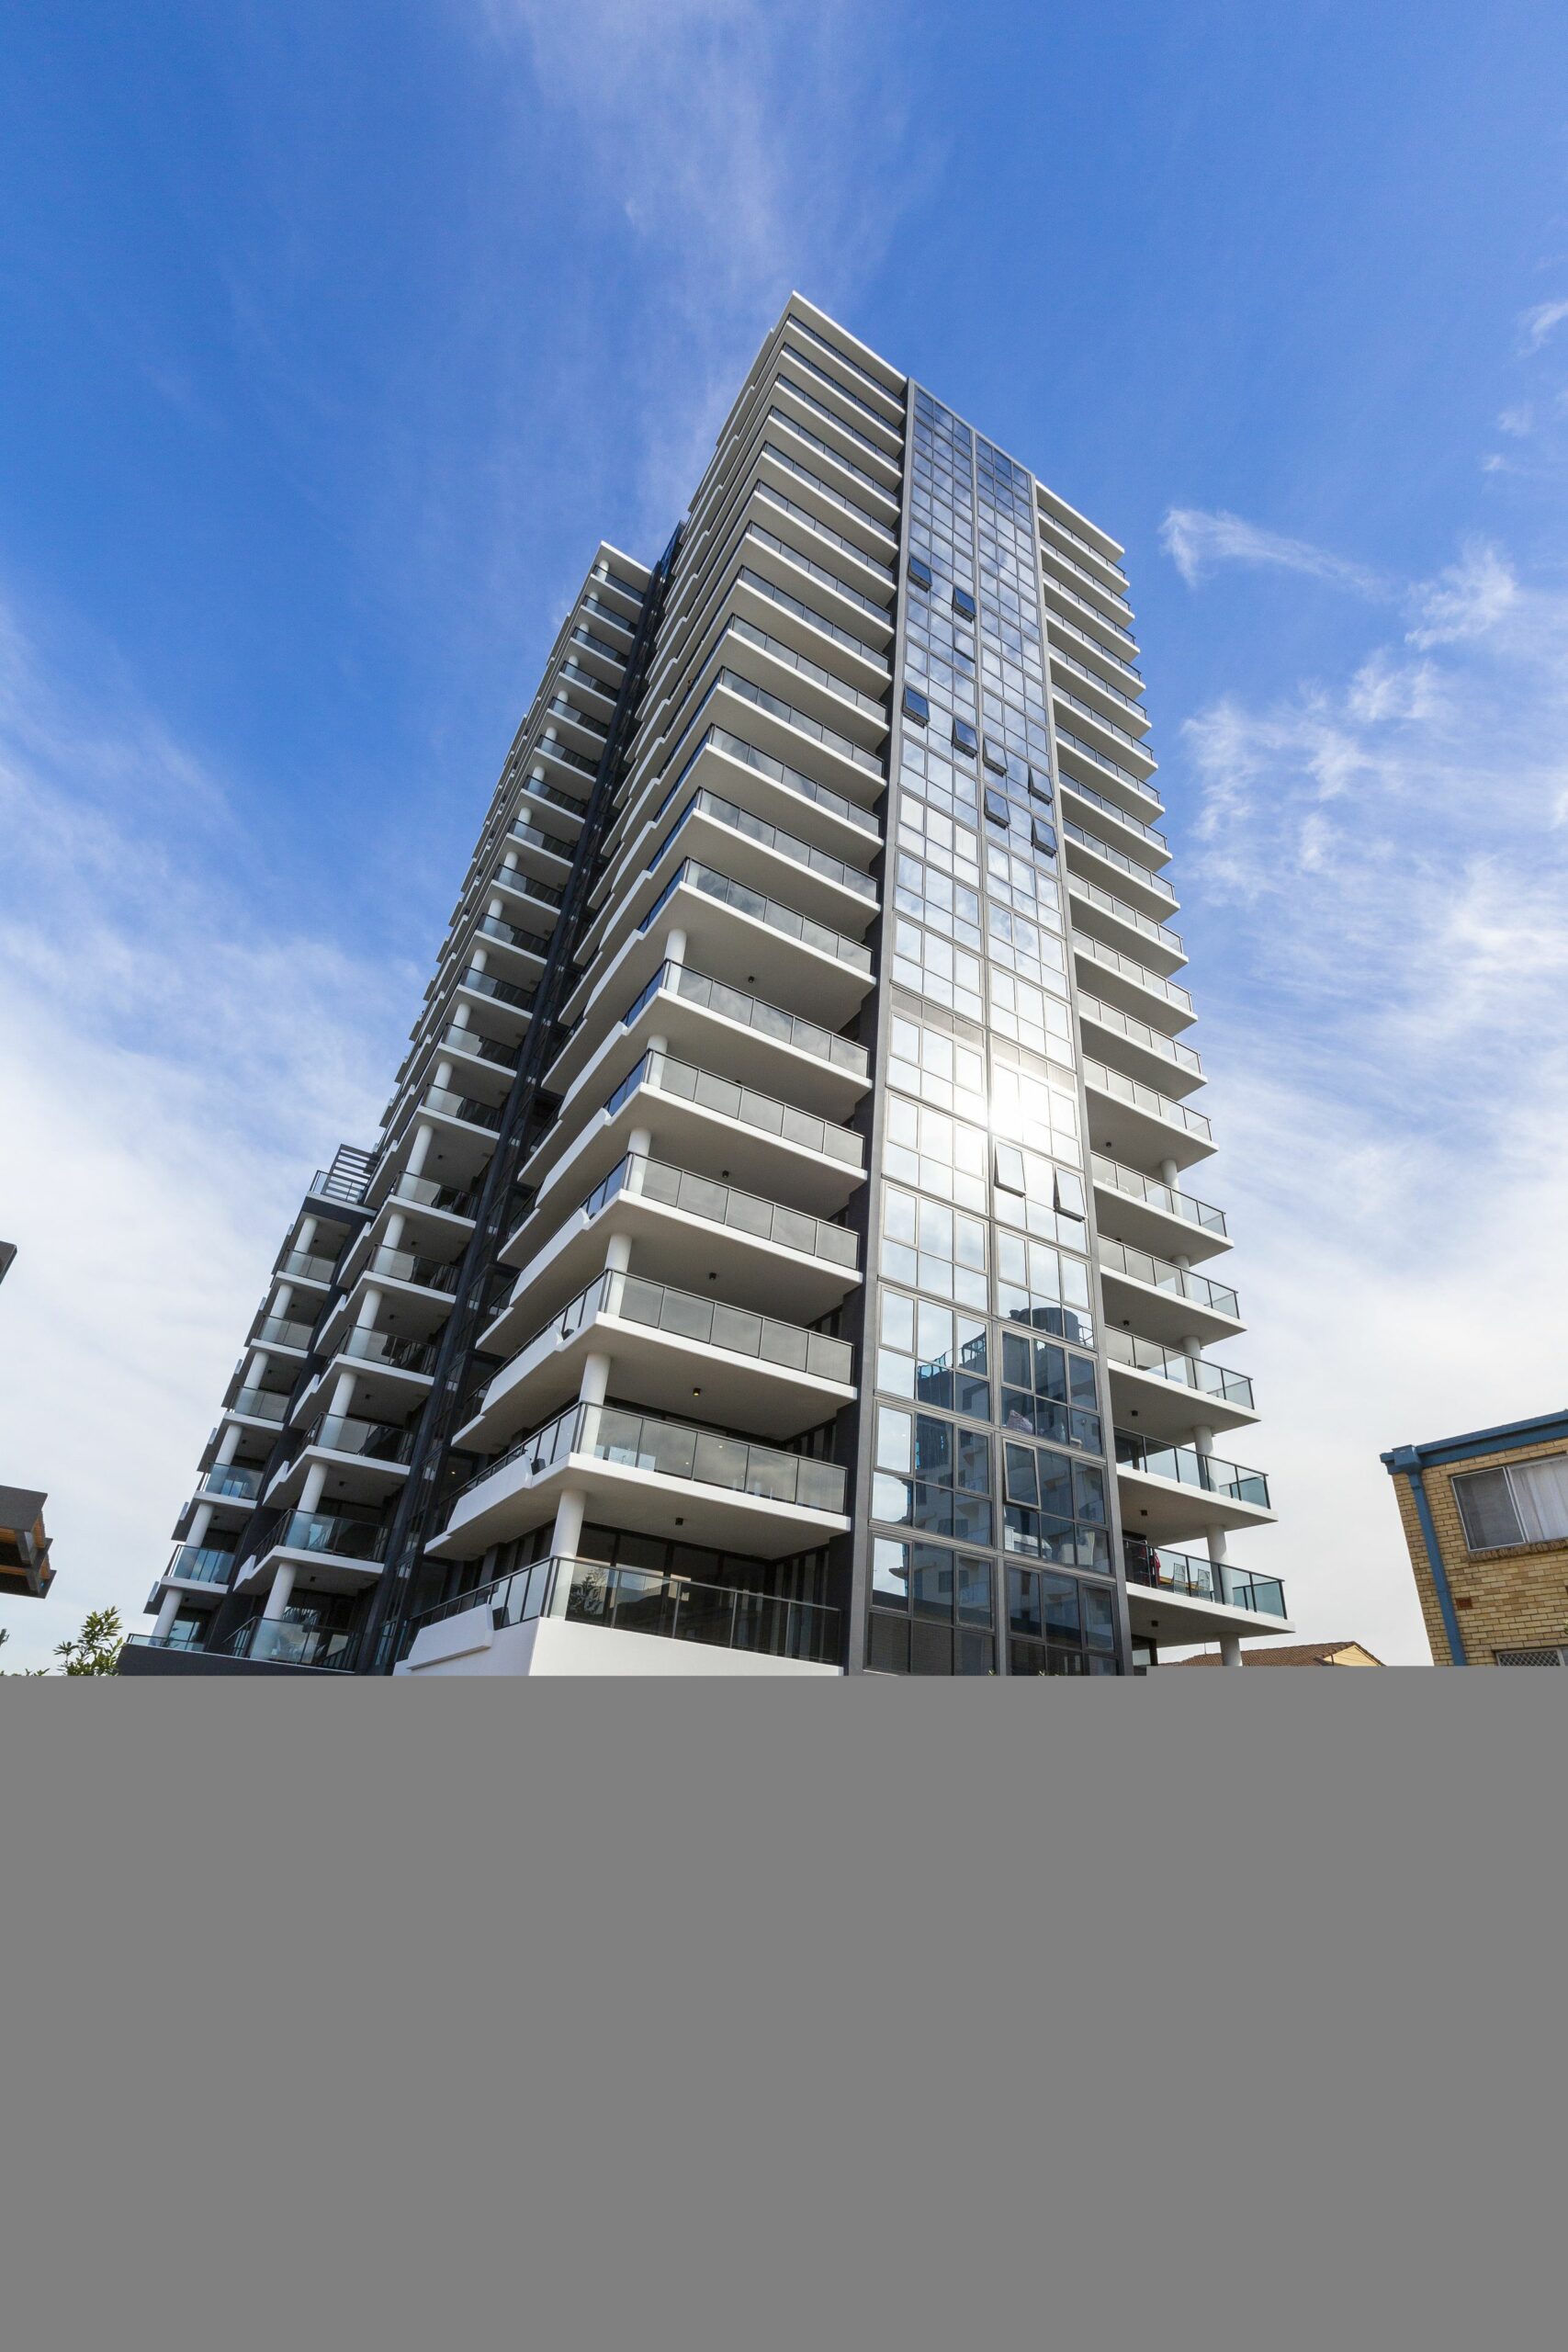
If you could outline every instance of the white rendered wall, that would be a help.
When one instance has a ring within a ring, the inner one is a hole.
[[[555,1618],[544,1618],[492,1631],[489,1609],[480,1608],[438,1623],[417,1636],[408,1661],[396,1668],[397,1675],[434,1676],[711,1677],[837,1677],[839,1667],[705,1645]]]

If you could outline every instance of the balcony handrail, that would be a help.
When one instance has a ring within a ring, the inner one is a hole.
[[[667,1054],[645,1053],[605,1102],[604,1117],[612,1120],[636,1090],[646,1083],[674,1100],[686,1101],[767,1134],[831,1158],[848,1169],[863,1171],[864,1162],[863,1139],[852,1130]]]
[[[1235,1290],[1190,1269],[1182,1268],[1102,1235],[1098,1239],[1099,1261],[1102,1269],[1119,1273],[1154,1288],[1172,1290],[1217,1312],[1239,1320],[1239,1304]]]
[[[1149,938],[1170,949],[1173,954],[1184,956],[1185,951],[1179,934],[1077,873],[1069,872],[1067,877],[1068,888],[1115,919],[1125,923],[1142,935]]]
[[[889,539],[896,536],[893,530],[847,494],[840,492],[765,437],[760,453],[779,462],[808,483],[816,493],[824,497],[868,528]],[[774,424],[839,467],[886,502],[897,507],[897,500],[883,483],[871,477],[803,425],[777,408],[771,408],[761,422],[763,432]]]
[[[1119,806],[1066,770],[1060,776],[1062,786],[1166,854],[1170,850],[1168,837]],[[1065,744],[1077,755],[1089,759],[1123,781],[1134,782],[1127,773],[1059,726],[1055,729],[1058,744]]]
[[[1132,1198],[1140,1198],[1186,1222],[1224,1236],[1228,1230],[1224,1212],[1104,1155],[1094,1154],[1090,1156],[1092,1180]]]
[[[186,1544],[176,1546],[164,1573],[165,1577],[215,1584],[227,1584],[233,1569],[236,1555],[233,1547]]]
[[[682,886],[701,890],[705,895],[852,968],[869,974],[873,967],[871,951],[859,942],[780,901],[737,880],[702,860],[688,856],[671,876],[637,927],[639,935],[646,935],[675,892]]]
[[[1212,1124],[1202,1114],[1189,1110],[1185,1105],[1086,1055],[1082,1063],[1086,1082],[1165,1123],[1175,1125],[1199,1139],[1212,1140]]]
[[[1128,599],[1121,591],[1113,589],[1049,541],[1042,541],[1043,550],[1048,560],[1066,568],[1074,577],[1084,582],[1113,603],[1119,612],[1124,615],[1129,621],[1134,617]]]
[[[475,919],[474,929],[476,933],[528,954],[542,961],[548,956],[550,942],[542,935],[529,933],[502,918],[493,917],[488,913]]]
[[[856,657],[889,674],[883,657],[848,628],[834,621],[742,562],[736,570],[734,585],[742,585],[781,609],[791,612],[813,630],[843,646]],[[866,695],[832,673],[829,673],[835,686],[852,695],[870,712],[881,718],[886,717],[882,700]],[[754,535],[764,539],[770,537],[752,523],[741,535],[742,548],[746,537]],[[813,574],[819,569],[798,556],[793,560]]]
[[[662,858],[694,814],[705,814],[795,864],[818,874],[854,894],[874,902],[877,895],[876,882],[867,874],[829,853],[818,849],[705,787],[699,787],[654,854]],[[656,824],[679,788],[678,785],[665,799],[653,820]]]
[[[1143,741],[1115,721],[1072,693],[1053,675],[1050,685],[1053,696],[1112,736],[1132,750],[1142,752],[1145,749]],[[1157,802],[1158,794],[1149,780],[1117,767],[1116,772],[1133,790]],[[1082,675],[1079,666],[1069,662],[1068,666]],[[1083,748],[1075,738],[1071,738],[1077,748]]]
[[[1064,817],[1061,821],[1064,834],[1092,853],[1101,856],[1162,898],[1168,899],[1174,910],[1177,903],[1175,892],[1163,877]]]
[[[621,1026],[629,1029],[658,994],[671,994],[862,1079],[869,1078],[870,1063],[868,1050],[820,1025],[685,965],[673,965],[666,960],[658,968],[623,1015]]]
[[[1036,514],[1039,521],[1054,529],[1101,562],[1125,583],[1125,574],[1121,565],[1113,559],[1106,555],[1080,534],[1064,522],[1048,507],[1037,499]]]
[[[1159,1443],[1138,1433],[1116,1430],[1115,1438],[1117,1464],[1268,1510],[1270,1506],[1268,1476],[1192,1447]]]
[[[741,616],[732,613],[716,642],[721,646],[725,638],[733,636],[745,643],[753,644],[801,675],[841,696],[874,718],[883,720],[886,717],[881,703]]]
[[[236,1396],[232,1404],[224,1408],[228,1412],[279,1424],[287,1418],[289,1392],[252,1388],[243,1388]]]
[[[753,493],[777,505],[807,527],[892,586],[896,585],[893,571],[770,483],[756,481]],[[821,494],[831,500],[837,495],[781,452],[765,444],[761,455],[770,456],[790,471],[812,482]],[[847,583],[842,592],[885,619],[888,616],[885,609]]]
[[[725,1431],[698,1429],[657,1416],[604,1406],[578,1403],[516,1443],[462,1484],[453,1494],[452,1504],[513,1463],[526,1456],[536,1477],[575,1454],[787,1505],[842,1515],[848,1475],[840,1465],[784,1452]]]
[[[1177,983],[1155,973],[1134,958],[1081,931],[1074,931],[1073,944],[1076,951],[1155,993],[1181,1009],[1194,1010],[1190,993]]]
[[[1146,707],[1140,697],[1130,695],[1066,652],[1058,645],[1047,647],[1048,659],[1053,670],[1063,667],[1146,720],[1148,716]],[[1120,733],[1124,731],[1089,705],[1078,705],[1089,711],[1104,725]],[[1129,731],[1125,739],[1139,750],[1145,748],[1145,739],[1132,736]],[[1053,677],[1053,690],[1059,694],[1066,693]],[[1152,792],[1153,786],[1145,782],[1140,788]],[[1066,628],[1069,625],[1057,619],[1057,626]]]
[[[627,1154],[621,1159],[573,1213],[589,1222],[616,1197],[645,1198],[656,1205],[672,1207],[685,1216],[828,1261],[837,1266],[859,1271],[859,1247],[856,1236],[845,1227],[651,1157]],[[509,1248],[534,1213],[530,1204],[507,1238]]]
[[[885,608],[823,566],[779,538],[753,519],[747,524],[745,536],[753,536],[788,562],[792,562],[847,601],[886,621],[887,616]],[[791,503],[769,485],[758,484],[758,494],[771,497],[789,509]],[[874,649],[862,645],[866,659],[882,663],[884,658]],[[807,521],[816,524],[814,517],[805,516]]]
[[[270,1316],[263,1318],[251,1332],[247,1346],[272,1345],[302,1348],[308,1344],[312,1325],[284,1316]]]
[[[839,1650],[839,1611],[824,1605],[704,1584],[673,1572],[634,1570],[558,1555],[549,1556],[433,1606],[407,1622],[400,1642],[398,1657],[405,1659],[422,1630],[474,1610],[489,1608],[494,1630],[555,1614],[562,1570],[570,1580],[560,1613],[570,1621],[616,1623],[625,1592],[628,1611],[651,1600],[670,1602],[669,1622],[637,1623],[635,1630],[682,1639],[683,1609],[691,1637],[713,1645],[830,1664]]]
[[[1201,1078],[1203,1067],[1196,1051],[1104,1001],[1080,991],[1079,1005],[1082,1015],[1172,1064]]]
[[[1088,632],[1047,608],[1045,616],[1047,626],[1047,647],[1049,650],[1051,632],[1055,629],[1064,630],[1067,636],[1124,675],[1138,681],[1141,689],[1142,676],[1136,665],[1125,660]],[[1129,702],[1141,708],[1137,696],[1127,696]],[[1064,589],[1059,592],[1066,597],[1071,593]]]
[[[708,1296],[701,1296],[626,1271],[607,1268],[558,1311],[547,1317],[491,1376],[474,1400],[478,1408],[504,1374],[550,1333],[564,1344],[602,1314],[682,1338],[724,1353],[762,1362],[845,1386],[853,1385],[853,1349],[848,1342]]]
[[[1134,652],[1140,650],[1132,630],[1125,628],[1042,567],[1042,577],[1045,588],[1082,611],[1100,627],[1132,647]],[[1136,669],[1133,663],[1125,662],[1123,666]],[[1084,632],[1092,640],[1093,632]]]
[[[275,1279],[283,1278],[324,1283],[331,1282],[335,1263],[335,1260],[296,1249],[288,1251],[280,1259],[274,1271]]]
[[[1202,1395],[1213,1396],[1249,1410],[1254,1408],[1254,1393],[1251,1379],[1203,1358],[1144,1338],[1133,1332],[1111,1328],[1105,1332],[1106,1351],[1111,1360],[1134,1369],[1146,1372]]]

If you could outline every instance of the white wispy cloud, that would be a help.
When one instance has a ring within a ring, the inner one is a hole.
[[[637,266],[619,303],[617,346],[624,361],[652,389],[642,472],[647,532],[668,531],[690,495],[754,347],[795,286],[827,308],[846,311],[886,249],[904,183],[895,165],[905,131],[891,0],[481,0],[479,21],[503,47],[525,42],[533,85],[519,96],[518,135],[526,136],[541,96],[573,125],[591,187],[611,192],[626,222]]]
[[[1197,585],[1207,573],[1223,564],[1278,569],[1315,578],[1371,599],[1380,599],[1389,592],[1377,573],[1356,562],[1327,552],[1311,543],[1264,528],[1229,512],[1172,507],[1162,524],[1161,541],[1190,585]]]
[[[1521,350],[1528,355],[1540,350],[1568,317],[1568,298],[1558,298],[1535,306],[1522,313],[1519,322]]]
[[[1166,770],[1197,793],[1201,854],[1185,877],[1192,928],[1224,946],[1218,983],[1203,987],[1227,1203],[1235,1204],[1236,1276],[1249,1326],[1247,1358],[1269,1418],[1258,1454],[1275,1474],[1282,1525],[1247,1556],[1282,1572],[1305,1632],[1358,1634],[1391,1658],[1426,1654],[1381,1450],[1559,1405],[1568,1264],[1553,1239],[1568,1221],[1568,1047],[1561,1019],[1568,967],[1568,594],[1479,540],[1435,578],[1393,592],[1410,625],[1402,638],[1371,644],[1337,684],[1318,679],[1267,699],[1236,687],[1191,718]]]
[[[7,610],[0,613],[0,837],[6,844],[6,887],[0,910],[0,1227],[20,1252],[0,1295],[0,1478],[47,1488],[58,1576],[48,1602],[6,1604],[6,1665],[39,1663],[89,1607],[115,1604],[133,1622],[162,1562],[166,1536],[305,1175],[340,1139],[370,1140],[382,1106],[390,1050],[418,994],[406,965],[369,966],[291,930],[265,899],[239,887],[250,861],[219,781],[124,689],[73,693]]]

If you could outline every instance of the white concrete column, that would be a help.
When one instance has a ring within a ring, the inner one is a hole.
[[[607,1391],[612,1359],[603,1352],[593,1352],[584,1357],[580,1392],[580,1402],[584,1406],[598,1406],[603,1404]]]
[[[214,1466],[227,1466],[233,1459],[239,1446],[242,1431],[237,1424],[231,1422],[225,1430],[218,1448]]]
[[[176,1589],[170,1589],[165,1593],[158,1613],[153,1631],[154,1638],[164,1640],[170,1632],[184,1595]]]
[[[550,1553],[552,1556],[568,1559],[575,1557],[585,1517],[586,1497],[582,1489],[570,1488],[563,1491],[559,1498],[551,1537]],[[565,1592],[558,1594],[558,1607],[564,1609]]]
[[[427,1122],[422,1122],[416,1128],[407,1164],[406,1171],[410,1176],[418,1177],[422,1171],[431,1146],[434,1131]]]
[[[211,1505],[204,1504],[198,1506],[193,1517],[186,1541],[192,1548],[200,1548],[214,1515]]]
[[[355,1386],[355,1375],[350,1371],[345,1371],[339,1375],[329,1407],[327,1419],[335,1419],[348,1414]]]
[[[1179,1189],[1179,1180],[1180,1171],[1173,1159],[1167,1158],[1160,1164],[1160,1181],[1171,1189]]]
[[[605,1272],[624,1272],[628,1268],[631,1255],[631,1240],[629,1236],[620,1233],[611,1237],[606,1248]]]
[[[1223,1634],[1220,1637],[1221,1664],[1229,1667],[1240,1667],[1244,1663],[1239,1636],[1233,1634]]]
[[[320,1222],[313,1214],[303,1217],[298,1229],[293,1248],[303,1255],[310,1255]]]
[[[307,1514],[314,1513],[319,1506],[327,1477],[327,1466],[317,1462],[308,1471],[299,1508],[301,1512]]]
[[[355,1318],[355,1329],[372,1328],[385,1295],[374,1284],[367,1284]],[[399,1245],[389,1238],[383,1246],[394,1249]],[[398,1221],[400,1230],[401,1219]]]
[[[683,929],[676,928],[670,933],[665,943],[664,959],[671,967],[683,967],[687,944],[687,933]]]
[[[270,1621],[281,1618],[289,1601],[295,1579],[296,1571],[294,1564],[282,1561],[275,1570],[270,1589],[262,1612],[264,1619]]]
[[[628,1137],[626,1149],[627,1158],[646,1158],[651,1155],[652,1138],[650,1128],[637,1127],[632,1131]]]
[[[431,1082],[435,1088],[447,1089],[452,1088],[453,1067],[449,1057],[444,1056],[436,1061]]]

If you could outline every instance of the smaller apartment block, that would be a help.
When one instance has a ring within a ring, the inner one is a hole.
[[[1381,1457],[1393,1477],[1432,1655],[1438,1665],[1568,1666],[1568,1412],[1559,1412],[1440,1441],[1396,1448]]]

